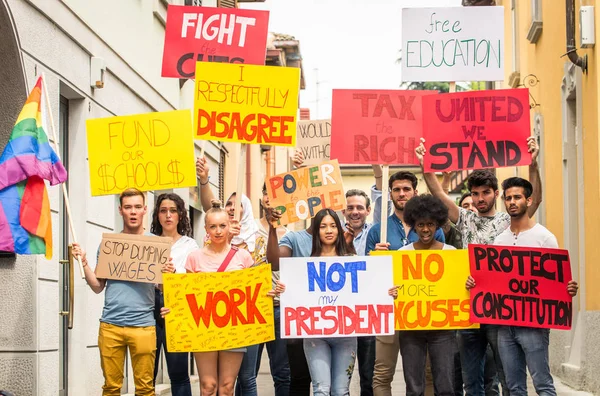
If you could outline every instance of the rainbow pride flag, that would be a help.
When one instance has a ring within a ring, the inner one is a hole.
[[[42,100],[42,77],[39,77],[16,122],[8,142],[0,158],[0,250],[24,254],[45,254],[46,258],[52,258],[52,230],[49,199],[44,180],[48,180],[53,185],[64,182],[67,178],[67,172],[51,147],[44,129],[45,109]]]

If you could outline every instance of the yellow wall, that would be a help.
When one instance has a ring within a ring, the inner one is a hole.
[[[518,70],[522,78],[533,73],[539,80],[538,84],[530,88],[530,92],[540,106],[531,110],[532,122],[535,112],[540,112],[544,118],[544,138],[541,145],[544,155],[543,171],[542,178],[543,182],[546,226],[557,236],[560,245],[564,247],[564,216],[563,205],[566,192],[564,187],[562,153],[562,129],[563,117],[561,89],[565,63],[570,62],[567,57],[561,57],[566,51],[566,14],[564,2],[543,3],[543,30],[541,36],[536,44],[531,44],[526,38],[531,21],[531,5],[529,1],[518,1],[517,6],[517,34]],[[595,49],[578,49],[580,55],[588,54],[588,73],[583,75],[581,87],[582,93],[583,162],[584,166],[583,180],[578,180],[580,191],[584,198],[585,250],[586,271],[585,276],[586,284],[593,285],[600,282],[600,267],[596,263],[600,250],[600,229],[597,225],[597,220],[600,216],[599,149],[598,128],[598,74],[600,66],[596,62]],[[505,8],[505,55],[506,75],[504,87],[508,87],[508,78],[513,71],[512,58],[512,30],[510,1],[503,1]],[[600,310],[600,289],[591,287],[586,289],[587,310]],[[527,169],[498,169],[498,180],[517,174],[527,178]],[[575,0],[577,19],[581,1]],[[579,45],[578,20],[576,26],[576,44]],[[595,6],[596,20],[600,17],[599,7]],[[600,46],[600,38],[598,32],[595,39]],[[571,256],[577,253],[572,251]]]

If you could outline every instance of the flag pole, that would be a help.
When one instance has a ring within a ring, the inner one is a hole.
[[[53,115],[51,107],[44,72],[41,73],[42,78],[43,88],[43,96],[45,97],[46,105],[48,109],[48,113],[50,118],[50,128],[52,133],[53,139],[53,143],[56,154],[60,161],[60,152],[58,146],[58,142],[56,133],[54,123]],[[77,242],[77,238],[72,218],[69,198],[65,182],[61,183],[65,205],[66,208],[70,231],[73,238],[73,242]],[[77,256],[76,258],[79,265],[81,277],[83,279],[85,279],[85,274],[83,264],[80,256]]]

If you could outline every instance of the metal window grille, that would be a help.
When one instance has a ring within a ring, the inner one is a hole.
[[[225,164],[226,158],[225,151],[221,149],[220,153],[219,166],[219,188],[218,186],[219,192],[219,200],[224,203],[224,188],[225,168]]]
[[[223,8],[236,8],[237,6],[237,1],[235,0],[218,0],[217,2],[217,6]]]
[[[202,6],[202,0],[185,0],[185,5],[188,6]]]

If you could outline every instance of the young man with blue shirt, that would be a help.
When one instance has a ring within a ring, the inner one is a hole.
[[[404,205],[412,198],[417,195],[417,178],[413,173],[406,171],[400,171],[392,175],[389,179],[390,196],[395,210],[392,215],[388,217],[387,228],[388,242],[380,242],[381,223],[374,224],[369,231],[367,239],[366,252],[370,252],[374,250],[397,250],[420,239],[414,230],[404,223]],[[376,336],[376,354],[373,381],[373,391],[376,396],[391,396],[391,383],[394,376],[399,350],[399,331],[392,336]],[[439,227],[435,234],[435,239],[443,243],[445,242],[443,230]]]
[[[129,347],[134,378],[136,396],[154,396],[155,392],[153,381],[156,344],[154,309],[155,301],[155,285],[151,283],[144,283],[116,280],[98,279],[88,264],[85,252],[78,244],[73,243],[73,255],[82,259],[86,281],[92,290],[97,294],[105,290],[105,301],[100,323],[98,342],[101,366],[105,380],[102,396],[120,396],[123,381],[125,357]],[[126,189],[120,196],[119,212],[123,219],[123,233],[144,235],[143,218],[147,210],[143,193],[136,189]],[[166,272],[174,272],[174,265],[170,262],[161,271]]]

